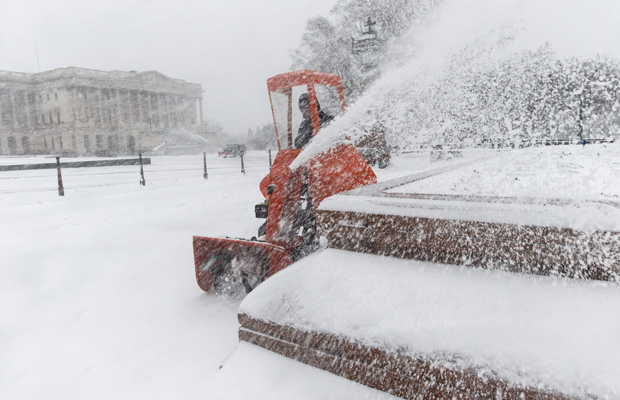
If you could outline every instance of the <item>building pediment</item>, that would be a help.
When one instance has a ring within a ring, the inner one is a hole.
[[[136,78],[142,81],[152,83],[162,83],[166,84],[179,83],[179,80],[171,78],[159,72],[155,71],[147,71],[143,72],[136,73]]]

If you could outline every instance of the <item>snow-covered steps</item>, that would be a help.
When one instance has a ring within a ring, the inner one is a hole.
[[[461,164],[380,183],[331,197],[322,202],[318,212],[318,225],[321,235],[328,239],[329,247],[417,260],[527,273],[599,280],[620,281],[620,164],[616,161],[620,153],[620,146],[611,145],[575,155],[566,149],[531,149],[506,153],[501,156]],[[549,170],[555,176],[540,180],[540,169]]]
[[[471,398],[558,398],[620,398],[620,300],[620,286],[615,283],[596,282],[463,268],[330,249],[326,249],[304,259],[269,279],[248,296],[240,306],[240,339],[357,382],[406,398],[426,399]]]
[[[608,281],[620,281],[620,232],[598,230],[593,232],[547,226],[525,225],[469,220],[449,216],[444,203],[442,216],[429,217],[347,211],[320,210],[318,214],[318,224],[321,235],[326,238],[332,248],[432,262],[533,274]],[[406,203],[401,207],[406,211],[423,213],[427,207],[419,204]],[[364,199],[353,199],[346,205],[353,206]]]
[[[405,399],[450,399],[457,398],[468,399],[473,398],[490,399],[495,398],[520,400],[525,398],[564,399],[572,398],[544,388],[526,387],[518,384],[512,385],[484,367],[478,368],[464,364],[458,356],[442,354],[422,355],[413,357],[393,349],[370,346],[344,337],[316,331],[309,331],[268,322],[240,313],[239,319],[241,326],[239,333],[240,340],[262,347],[268,350],[303,363],[332,373],[341,377]]]

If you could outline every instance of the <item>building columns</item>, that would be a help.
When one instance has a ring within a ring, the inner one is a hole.
[[[86,103],[87,123],[88,127],[94,125],[94,113],[92,105],[92,101],[90,101],[90,94],[86,88],[85,88],[84,92],[85,98],[84,96],[84,100]]]
[[[28,127],[32,127],[33,126],[31,118],[31,114],[28,96],[28,92],[26,90],[24,93],[24,101],[26,116],[26,122]]]
[[[142,123],[144,120],[143,112],[142,107],[141,95],[140,91],[136,91],[136,95],[138,112],[139,120],[138,119],[138,124]]]
[[[102,92],[99,88],[96,94],[97,98],[98,111],[100,120],[100,123],[102,126],[105,125],[104,120],[104,115],[102,105],[102,101],[101,96],[102,98]]]
[[[165,96],[166,100],[167,118],[168,123],[168,127],[172,127],[172,118],[170,104],[170,96],[168,95]]]
[[[77,90],[74,86],[74,88],[72,88],[72,104],[73,118],[74,124],[77,124],[81,119],[80,110],[78,102]]]
[[[117,115],[117,126],[121,126],[123,122],[122,119],[123,115],[122,114],[122,104],[121,93],[120,91],[117,87],[115,90],[116,95]]]
[[[150,92],[146,92],[147,99],[148,113],[149,128],[151,128],[152,130],[153,118],[152,105],[151,98],[151,94]]]
[[[14,128],[20,127],[19,126],[19,125],[17,117],[16,103],[15,98],[13,91],[10,91],[10,97],[12,109],[13,123]]]
[[[158,94],[158,107],[160,115],[160,123],[162,127],[167,127],[170,125],[166,122],[168,121],[167,112],[167,108],[165,105],[165,98],[164,94]]]

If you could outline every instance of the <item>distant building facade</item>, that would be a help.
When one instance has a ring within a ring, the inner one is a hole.
[[[56,154],[67,155],[125,155],[152,150],[165,144],[167,133],[181,129],[189,134],[201,134],[204,130],[202,107],[202,90],[201,85],[170,78],[156,71],[136,72],[113,71],[109,72],[70,67],[34,74],[0,71],[0,155]]]

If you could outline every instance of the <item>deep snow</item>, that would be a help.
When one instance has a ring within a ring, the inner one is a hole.
[[[258,398],[337,399],[355,398],[384,399],[390,396],[247,345],[238,347],[236,314],[240,299],[221,299],[202,292],[195,284],[191,235],[252,237],[262,221],[254,218],[253,206],[263,200],[257,186],[268,170],[267,152],[250,152],[245,160],[247,175],[240,174],[239,158],[224,159],[208,154],[209,180],[202,178],[202,156],[152,157],[153,164],[145,166],[146,187],[139,186],[139,167],[133,166],[62,170],[66,197],[57,196],[56,170],[0,172],[0,344],[0,399],[95,399],[246,398],[250,392]],[[427,152],[393,157],[393,166],[375,172],[383,180],[464,161],[460,159],[431,163]],[[489,151],[466,153],[466,158],[505,153]],[[0,163],[11,162],[8,158],[0,158]]]
[[[216,155],[208,155],[210,179],[202,178],[202,155],[179,157],[154,157],[152,165],[145,166],[147,187],[139,186],[139,166],[63,170],[65,197],[57,196],[55,170],[0,172],[0,345],[0,399],[137,399],[204,398],[208,390],[206,379],[237,346],[237,300],[223,300],[203,293],[196,285],[193,268],[192,234],[252,236],[261,221],[254,219],[253,206],[262,200],[257,185],[268,169],[267,152],[256,152],[246,158],[246,175],[240,174],[239,159],[218,159]]]
[[[264,200],[257,186],[268,171],[268,153],[248,152],[245,159],[246,175],[240,174],[240,158],[219,158],[214,154],[207,154],[209,179],[204,181],[202,155],[152,157],[152,164],[145,166],[146,187],[140,187],[139,166],[63,169],[65,197],[58,197],[56,170],[0,172],[0,399],[36,400],[41,399],[209,399],[211,380],[221,381],[217,368],[238,346],[236,310],[241,299],[222,299],[202,292],[195,282],[192,245],[192,235],[252,237],[262,222],[254,217],[254,205]],[[370,389],[318,372],[315,382],[344,387],[335,391],[341,394],[353,390],[361,396]],[[278,356],[266,355],[271,366],[283,365],[298,382],[312,372]],[[388,177],[403,169],[428,166],[428,158],[394,159],[398,166],[377,172]],[[16,158],[0,157],[1,164],[54,161],[41,157]],[[325,391],[311,392],[305,397],[293,384],[280,394],[289,398],[310,398]],[[252,350],[237,357],[249,358],[259,365],[263,360]]]

